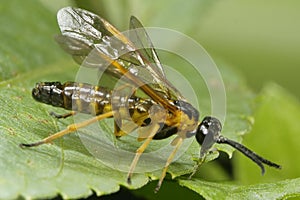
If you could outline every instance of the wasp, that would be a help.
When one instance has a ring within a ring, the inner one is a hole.
[[[203,162],[209,151],[215,143],[228,144],[241,152],[253,161],[261,168],[262,174],[266,171],[263,164],[276,168],[281,168],[281,166],[258,155],[246,147],[221,135],[222,126],[220,121],[215,117],[207,116],[199,122],[199,113],[167,79],[164,70],[146,30],[138,19],[132,16],[130,20],[130,29],[133,33],[128,37],[120,32],[106,20],[88,11],[79,8],[65,7],[58,12],[59,25],[62,33],[56,37],[56,41],[67,53],[71,54],[77,63],[82,64],[92,51],[96,52],[97,62],[92,60],[85,64],[89,67],[97,68],[116,80],[125,77],[123,85],[133,85],[147,95],[141,97],[135,92],[125,98],[120,97],[118,102],[126,101],[127,112],[113,106],[113,99],[117,99],[112,88],[84,83],[70,82],[39,82],[32,91],[32,96],[36,101],[70,110],[70,113],[63,115],[54,115],[58,118],[65,118],[73,115],[78,112],[93,115],[90,119],[67,126],[67,128],[34,143],[20,144],[21,147],[33,147],[52,142],[54,140],[103,119],[115,117],[114,136],[121,137],[133,131],[138,127],[144,127],[143,131],[138,132],[138,140],[144,143],[136,150],[134,158],[128,172],[127,181],[130,185],[133,173],[140,157],[152,140],[161,140],[176,135],[171,143],[174,147],[165,164],[155,191],[159,190],[167,172],[168,168],[184,139],[194,136],[201,147],[199,158],[190,177],[195,173],[197,169]],[[130,128],[125,121],[132,121],[136,126]],[[104,63],[109,64],[104,68]]]

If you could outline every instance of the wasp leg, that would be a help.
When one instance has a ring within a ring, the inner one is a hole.
[[[63,114],[58,114],[54,112],[50,112],[49,114],[54,117],[58,119],[65,118],[67,118],[71,116],[73,116],[77,113],[75,111],[71,111],[71,112]]]
[[[159,130],[160,126],[159,124],[155,124],[151,125],[140,129],[149,129],[148,136],[145,140],[143,144],[136,150],[135,156],[131,164],[127,177],[127,183],[130,184],[131,184],[131,179],[133,172],[140,157],[151,141],[157,132]]]
[[[128,122],[122,123],[121,129],[118,124],[115,121],[114,126],[114,135],[118,138],[122,137],[123,136],[127,135],[127,134],[132,132],[138,128],[137,124],[133,122],[129,121]]]
[[[157,185],[155,189],[155,193],[158,192],[166,175],[167,170],[169,166],[174,158],[174,155],[175,157],[177,151],[181,145],[183,141],[183,138],[180,137],[179,139],[178,137],[175,145],[174,143],[175,147],[174,149],[169,156],[165,165],[162,172],[161,176]]]
[[[131,178],[134,170],[139,159],[141,155],[147,147],[152,140],[155,135],[162,127],[166,118],[166,114],[167,114],[166,110],[162,107],[158,105],[154,105],[150,108],[149,112],[151,120],[151,123],[147,126],[143,127],[139,130],[140,132],[149,133],[143,136],[145,136],[145,140],[143,144],[136,150],[135,156],[131,164],[127,177],[127,183],[131,185]]]
[[[205,160],[205,156],[200,158],[199,158],[193,168],[193,170],[189,177],[188,178],[189,180],[194,176],[198,169],[203,163]]]
[[[56,139],[61,137],[65,135],[73,132],[81,128],[89,125],[103,119],[108,118],[113,116],[113,112],[112,111],[104,114],[98,115],[92,118],[82,122],[69,125],[67,128],[48,137],[47,137],[40,141],[33,143],[31,143],[27,144],[23,143],[18,146],[22,147],[29,147],[40,146],[38,145],[49,143]]]

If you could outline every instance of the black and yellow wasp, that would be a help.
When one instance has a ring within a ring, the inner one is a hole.
[[[125,76],[124,85],[132,85],[142,91],[148,97],[140,97],[134,92],[126,99],[128,112],[124,112],[112,106],[112,99],[113,89],[84,83],[70,82],[63,83],[57,82],[38,82],[32,92],[34,100],[73,111],[65,115],[57,115],[58,118],[67,117],[79,112],[93,115],[91,119],[78,123],[69,125],[66,129],[56,133],[38,142],[27,144],[20,144],[21,147],[32,147],[47,143],[72,132],[103,119],[115,117],[114,135],[119,138],[131,132],[137,127],[149,127],[142,132],[138,132],[138,140],[143,142],[136,152],[128,173],[127,181],[130,185],[132,175],[141,155],[152,140],[158,140],[167,138],[173,135],[177,135],[172,142],[174,149],[167,159],[157,186],[156,191],[160,188],[168,168],[184,139],[188,137],[195,136],[198,143],[202,146],[199,160],[194,169],[194,173],[199,165],[203,162],[207,153],[214,143],[223,143],[228,144],[240,151],[256,163],[264,173],[264,164],[277,168],[280,166],[259,156],[242,145],[226,138],[220,134],[222,127],[219,120],[209,116],[199,122],[199,113],[180,93],[166,78],[164,70],[148,35],[140,22],[134,17],[130,17],[130,27],[132,34],[127,37],[102,18],[90,12],[77,8],[65,7],[58,12],[59,24],[62,34],[57,36],[56,40],[65,51],[72,55],[77,63],[82,64],[92,51],[96,52],[97,62],[87,62],[88,67],[97,68],[113,78],[118,79]],[[129,128],[125,121],[133,121],[136,126]]]

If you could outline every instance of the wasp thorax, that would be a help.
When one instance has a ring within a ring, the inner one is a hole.
[[[167,110],[161,106],[159,105],[152,105],[149,110],[149,114],[152,122],[160,123],[164,123],[166,119],[167,115]]]

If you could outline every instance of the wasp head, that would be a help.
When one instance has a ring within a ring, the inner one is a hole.
[[[216,143],[219,137],[222,127],[221,122],[216,118],[208,116],[209,117],[205,117],[201,123],[199,125],[197,129],[196,135],[196,139],[197,141],[201,146],[201,148],[200,157],[204,156],[214,143]]]

